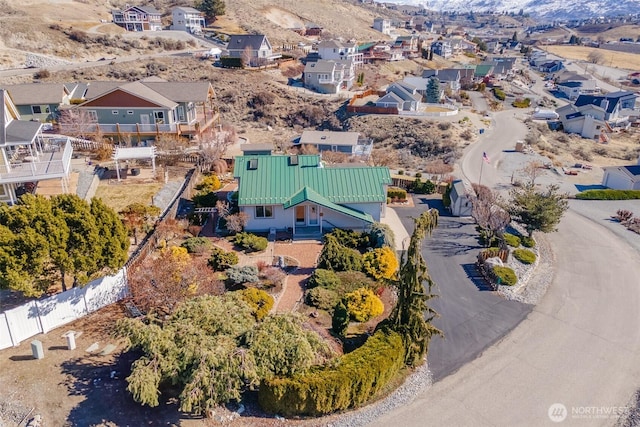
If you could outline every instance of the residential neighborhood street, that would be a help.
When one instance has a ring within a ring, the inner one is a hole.
[[[462,220],[444,217],[433,237],[427,240],[424,255],[441,297],[432,304],[441,315],[434,323],[446,332],[447,340],[434,339],[428,356],[429,366],[436,382],[417,396],[414,401],[379,418],[372,425],[426,426],[431,425],[480,426],[554,425],[558,418],[552,420],[553,409],[564,405],[566,418],[561,425],[614,425],[629,403],[640,382],[640,366],[636,363],[640,352],[640,323],[638,278],[640,274],[640,255],[633,237],[621,236],[627,230],[603,226],[603,210],[580,206],[579,210],[568,209],[557,232],[549,235],[556,262],[553,281],[542,301],[527,316],[528,306],[510,304],[496,296],[492,306],[491,293],[469,285],[470,279],[459,274],[472,241],[473,228]],[[462,175],[470,182],[476,182],[505,191],[512,187],[500,165],[517,140],[526,136],[526,126],[509,110],[493,114],[492,128],[467,149],[461,162]],[[479,346],[481,339],[487,347],[497,340],[497,344],[483,351],[481,355],[451,374],[454,369],[475,357],[473,345]],[[490,158],[490,164],[482,162],[483,151]],[[444,239],[456,227],[455,238]],[[509,333],[508,322],[517,326]],[[527,317],[518,325],[519,315]],[[448,256],[439,257],[436,250]]]
[[[475,358],[485,349],[514,328],[530,311],[532,306],[515,301],[506,300],[490,290],[484,280],[477,276],[474,263],[480,247],[478,243],[474,224],[471,219],[446,216],[440,200],[416,198],[416,208],[397,208],[396,211],[409,233],[413,232],[413,222],[411,218],[416,217],[425,209],[425,203],[440,210],[439,224],[432,236],[426,238],[423,252],[432,278],[438,286],[433,291],[439,297],[432,301],[432,306],[441,316],[434,321],[434,325],[444,332],[445,338],[435,337],[430,347],[428,361],[434,381],[440,380]]]

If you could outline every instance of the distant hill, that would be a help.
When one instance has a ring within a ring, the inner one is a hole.
[[[390,3],[424,6],[428,9],[438,11],[448,11],[467,12],[471,10],[481,12],[493,11],[500,12],[512,12],[517,13],[521,10],[535,17],[549,19],[579,19],[626,14],[638,14],[640,10],[640,0],[385,0]]]

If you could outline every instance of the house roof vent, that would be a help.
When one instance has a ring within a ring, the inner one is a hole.
[[[256,158],[254,158],[249,160],[248,169],[251,170],[257,170],[258,166],[258,159]]]

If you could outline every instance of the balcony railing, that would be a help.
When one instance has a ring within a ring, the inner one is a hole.
[[[71,156],[73,151],[71,143],[67,138],[63,140],[52,140],[46,147],[44,151],[36,156],[27,156],[22,158],[20,162],[16,161],[8,165],[0,165],[0,183],[19,183],[58,178],[64,177],[69,173]]]

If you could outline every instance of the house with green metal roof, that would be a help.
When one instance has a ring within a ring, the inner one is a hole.
[[[289,230],[295,235],[320,234],[328,229],[337,228],[364,230],[385,216],[387,186],[391,184],[389,169],[385,167],[353,166],[342,166],[328,167],[323,164],[319,155],[278,155],[246,156],[235,157],[234,177],[238,180],[238,203],[240,210],[248,215],[247,231],[262,232],[273,232],[277,230]]]

